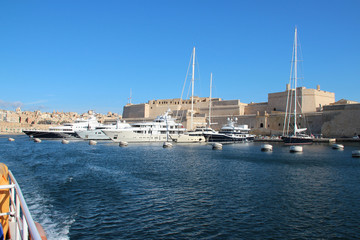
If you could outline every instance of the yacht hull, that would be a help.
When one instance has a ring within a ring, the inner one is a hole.
[[[167,136],[167,134],[148,134],[138,133],[131,131],[119,131],[103,130],[104,134],[109,137],[112,141],[117,142],[121,142],[121,141],[130,143],[139,142],[163,142],[169,140],[171,140],[171,135]]]
[[[289,137],[284,137],[282,138],[285,145],[308,145],[313,143],[313,139],[309,137],[301,137],[291,136]]]
[[[59,132],[52,131],[48,131],[30,130],[23,130],[24,133],[30,137],[38,138],[43,139],[60,139],[67,138],[74,139],[78,138],[77,134],[74,132],[65,132],[57,131]]]
[[[221,134],[204,134],[207,142],[240,142],[253,141],[254,139],[255,138],[251,136],[247,137],[233,135]]]

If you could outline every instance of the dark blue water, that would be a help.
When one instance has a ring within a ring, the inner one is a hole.
[[[345,151],[332,150],[327,144],[315,144],[311,146],[304,146],[304,154],[291,154],[288,147],[275,143],[273,153],[260,152],[260,143],[225,145],[222,150],[212,150],[209,145],[175,145],[170,149],[163,149],[161,144],[131,144],[124,149],[113,143],[99,143],[95,146],[91,146],[86,142],[72,142],[66,146],[57,141],[30,142],[25,136],[17,136],[15,142],[8,142],[6,137],[0,138],[0,161],[6,163],[17,179],[22,189],[34,219],[42,224],[46,231],[49,239],[345,239],[360,239],[360,160],[351,157],[351,151],[360,148],[358,144],[345,145]]]

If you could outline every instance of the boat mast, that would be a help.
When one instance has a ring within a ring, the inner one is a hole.
[[[192,73],[192,87],[191,104],[191,119],[190,128],[192,131],[193,127],[193,115],[194,107],[193,109],[194,93],[194,82],[195,66],[195,46],[193,49],[193,56]]]
[[[294,58],[294,85],[295,89],[294,96],[294,135],[296,135],[297,124],[296,120],[296,116],[297,100],[297,27],[295,27],[295,36],[294,43],[295,41]]]
[[[209,121],[208,119],[209,124],[209,128],[211,128],[211,110],[212,98],[211,100],[212,96],[212,74],[211,72],[210,85],[210,93],[209,108]]]

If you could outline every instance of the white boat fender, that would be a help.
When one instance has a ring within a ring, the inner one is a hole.
[[[89,143],[89,145],[96,145],[98,143],[96,141],[92,140],[90,140]]]

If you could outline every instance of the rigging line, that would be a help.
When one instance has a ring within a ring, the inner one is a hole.
[[[184,82],[181,94],[180,101],[180,110],[181,110],[183,95],[185,88],[189,72],[190,66],[191,66],[191,62],[193,55],[193,53],[191,53],[189,63],[187,70],[187,71]],[[175,119],[176,119],[178,115],[179,110],[178,109],[175,117]],[[182,112],[181,119],[183,116],[183,110]]]
[[[290,100],[289,96],[292,88],[291,84],[292,82],[293,69],[294,59],[294,53],[295,43],[293,43],[293,48],[291,62],[291,66],[289,80],[289,88],[287,96],[286,110],[285,113],[284,121],[283,132],[283,136],[286,130],[286,134],[288,135],[290,122],[290,115],[289,113],[291,109],[291,105],[290,107],[290,109],[288,105]],[[287,118],[289,114],[289,119],[287,122]]]

